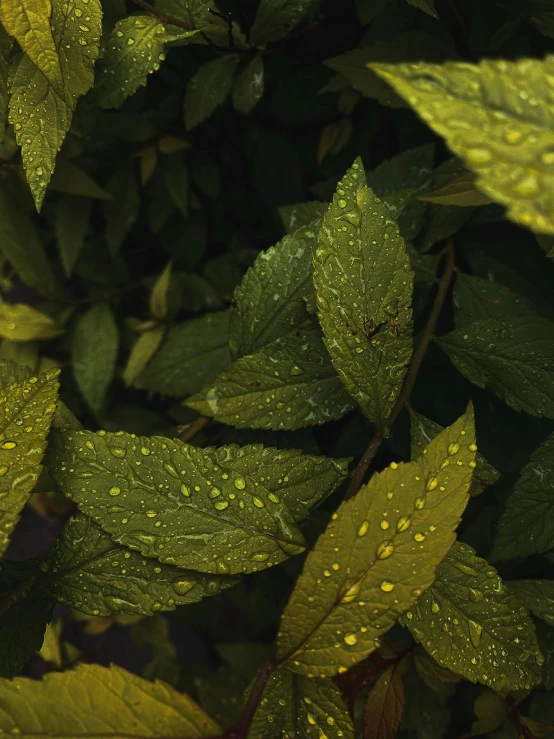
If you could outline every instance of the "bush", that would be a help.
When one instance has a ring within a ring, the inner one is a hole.
[[[430,739],[482,735],[502,739],[554,737],[554,264],[554,57],[547,57],[554,35],[554,4],[548,0],[355,0],[151,0],[2,0],[0,7],[0,227],[1,235],[0,400],[0,735],[28,737],[161,737]]]

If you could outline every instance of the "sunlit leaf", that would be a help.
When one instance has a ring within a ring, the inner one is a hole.
[[[455,529],[468,500],[476,450],[471,406],[465,415],[437,436],[418,460],[405,464],[393,464],[381,473],[376,473],[357,495],[341,505],[308,557],[281,620],[277,657],[284,660],[293,671],[310,676],[328,676],[341,672],[373,651],[379,643],[376,638],[389,629],[402,613],[412,606],[433,581],[436,567],[453,544]]]
[[[0,336],[11,341],[22,342],[31,341],[37,339],[50,339],[60,335],[62,331],[52,318],[44,313],[26,304],[12,304],[6,303],[0,299]]]

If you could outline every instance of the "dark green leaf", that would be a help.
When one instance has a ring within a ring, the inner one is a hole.
[[[499,283],[459,272],[456,278],[453,298],[455,322],[458,327],[480,320],[490,318],[504,318],[510,316],[536,316],[536,312],[528,300],[513,293],[510,289]]]
[[[258,8],[250,36],[252,45],[257,46],[282,39],[301,21],[314,3],[314,0],[260,0]]]
[[[67,276],[71,276],[74,267],[78,260],[84,244],[88,228],[92,204],[91,200],[70,195],[66,195],[58,200],[55,211],[56,238],[61,261]]]
[[[549,625],[554,626],[554,580],[537,579],[535,580],[529,580],[509,581],[507,584],[520,598],[523,602],[537,617],[542,619]]]
[[[239,62],[238,56],[234,54],[229,54],[217,58],[203,65],[193,77],[188,81],[184,103],[184,117],[186,129],[191,130],[213,114],[216,108],[223,103],[231,91],[234,75]]]
[[[238,74],[234,83],[232,96],[234,108],[245,115],[251,112],[255,107],[263,95],[264,89],[264,69],[263,60],[260,55],[256,55]]]

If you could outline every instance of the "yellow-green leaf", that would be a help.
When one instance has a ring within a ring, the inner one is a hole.
[[[172,262],[170,261],[154,284],[150,294],[149,306],[151,314],[157,318],[162,319],[166,316],[168,307],[168,292],[171,278],[172,268]]]
[[[127,385],[132,385],[154,355],[159,347],[164,337],[165,331],[163,327],[158,327],[141,334],[132,347],[123,375],[124,380]]]
[[[412,299],[413,275],[404,242],[388,209],[367,185],[361,161],[357,160],[339,183],[331,204],[325,214],[314,256],[314,282],[319,316],[326,345],[337,373],[348,391],[359,404],[364,412],[379,428],[383,428],[393,407],[402,384],[412,354]]]
[[[121,19],[115,25],[106,43],[106,51],[101,60],[101,65],[95,87],[100,106],[104,108],[120,107],[127,97],[135,93],[138,88],[146,84],[148,75],[159,69],[161,63],[165,58],[164,44],[161,37],[165,29],[159,18],[150,14],[128,16]]]
[[[490,204],[490,199],[480,191],[475,188],[475,174],[468,172],[458,175],[445,185],[425,195],[419,197],[418,199],[438,205],[464,207],[472,207]]]
[[[291,670],[310,676],[329,676],[345,670],[375,650],[377,637],[389,629],[400,615],[410,607],[433,582],[435,569],[452,545],[456,528],[468,500],[476,452],[473,412],[470,406],[465,415],[433,439],[419,459],[406,464],[393,464],[381,473],[376,473],[354,498],[343,503],[309,555],[282,618],[278,643],[278,658],[285,660]]]
[[[401,723],[405,700],[403,683],[397,669],[393,666],[385,670],[377,679],[369,694],[364,707],[363,739],[395,739],[396,735]]]
[[[42,470],[40,463],[46,447],[46,439],[56,407],[58,387],[58,370],[51,370],[37,378],[33,377],[26,381],[12,384],[3,390],[0,398],[0,555],[4,553],[8,545],[9,535],[18,521],[20,513]]]
[[[52,34],[58,52],[62,79],[62,85],[54,85],[25,53],[20,60],[12,78],[9,118],[14,127],[17,141],[21,147],[26,176],[35,200],[36,205],[39,210],[55,166],[56,157],[66,136],[78,98],[85,94],[92,85],[94,64],[98,56],[102,13],[100,0],[76,0],[71,3],[61,0],[54,0],[51,21]]]
[[[450,62],[440,65],[422,63],[390,65],[373,63],[370,67],[394,88],[421,116],[432,129],[445,138],[448,145],[478,176],[477,185],[490,198],[506,206],[510,218],[539,232],[554,233],[554,121],[550,113],[550,90],[546,81],[554,72],[554,56],[544,60],[524,59],[513,61],[485,59],[478,64]]]
[[[40,339],[51,339],[63,333],[51,317],[26,304],[8,304],[0,299],[0,336],[11,341],[24,342]]]
[[[81,665],[75,669],[61,673],[51,671],[42,681],[20,678],[11,681],[0,679],[0,731],[8,736],[16,734],[22,739],[54,737],[61,739],[77,739],[93,735],[103,739],[118,739],[123,736],[166,737],[209,737],[219,735],[221,730],[192,699],[161,682],[152,683],[116,666],[108,668],[97,665]]]

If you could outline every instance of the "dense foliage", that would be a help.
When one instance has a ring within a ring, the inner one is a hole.
[[[250,0],[126,0],[0,0],[0,606],[0,736],[65,738],[394,739],[487,736],[496,739],[540,739],[554,735],[554,60],[554,0]]]

